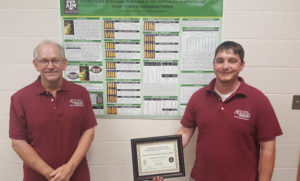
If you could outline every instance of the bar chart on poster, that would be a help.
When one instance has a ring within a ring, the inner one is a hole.
[[[215,49],[221,40],[223,0],[86,0],[60,0],[60,13],[61,17],[62,41],[68,61],[68,66],[64,74],[65,79],[85,87],[89,91],[95,115],[110,118],[142,118],[165,119],[176,119],[181,117],[192,94],[200,88],[205,86],[215,77],[212,65]]]

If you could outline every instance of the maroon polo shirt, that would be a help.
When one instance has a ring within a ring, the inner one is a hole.
[[[197,181],[255,181],[258,179],[258,167],[260,151],[260,147],[259,142],[268,141],[273,139],[277,136],[283,134],[273,109],[267,97],[259,90],[246,84],[242,78],[238,78],[241,82],[240,87],[229,97],[223,103],[214,90],[215,78],[207,87],[200,89],[193,94],[189,101],[181,123],[184,127],[191,128],[198,127],[198,133],[196,151],[196,159],[190,176]]]
[[[63,79],[62,89],[58,91],[55,98],[41,86],[40,76],[36,81],[15,93],[11,98],[9,136],[13,139],[26,140],[46,163],[55,169],[66,163],[72,156],[84,131],[97,125],[88,91],[84,88]],[[89,171],[86,158],[84,157],[71,179],[71,181],[89,181]],[[24,181],[41,181],[46,180],[43,176],[37,173],[24,164]]]

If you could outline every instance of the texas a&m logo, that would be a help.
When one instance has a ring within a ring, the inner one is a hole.
[[[78,0],[64,0],[64,14],[78,14]]]
[[[69,104],[70,107],[83,107],[84,105],[83,101],[80,99],[70,99]]]
[[[235,109],[234,116],[236,118],[246,120],[250,120],[251,114],[248,112],[250,111],[248,111],[237,109],[236,111]]]

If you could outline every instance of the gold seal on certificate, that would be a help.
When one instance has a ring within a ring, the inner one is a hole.
[[[165,178],[170,177],[176,177],[185,176],[184,161],[183,154],[182,139],[181,135],[172,135],[170,136],[166,136],[143,138],[133,139],[131,140],[133,165],[134,179],[135,181],[144,180],[152,180],[152,177],[157,175],[165,177]]]

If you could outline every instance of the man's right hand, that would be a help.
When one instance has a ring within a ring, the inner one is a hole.
[[[55,170],[51,168],[49,169],[43,173],[42,174],[48,181],[52,179],[54,177],[50,175],[52,174],[51,173],[55,171]]]
[[[155,176],[157,177],[153,177],[152,181],[164,181],[164,178],[163,177]]]

